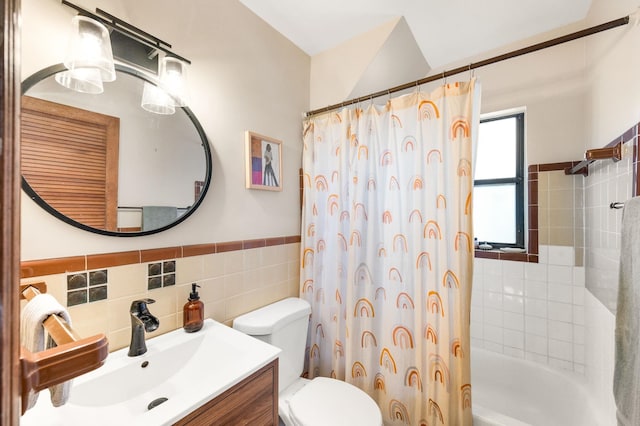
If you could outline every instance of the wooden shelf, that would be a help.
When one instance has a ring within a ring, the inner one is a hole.
[[[612,146],[603,148],[587,150],[585,154],[585,159],[570,168],[565,169],[565,174],[570,175],[582,174],[584,176],[588,176],[588,166],[598,160],[602,160],[611,159],[615,162],[622,160],[622,143],[620,142]]]

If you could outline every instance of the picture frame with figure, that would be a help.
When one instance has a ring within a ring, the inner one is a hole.
[[[250,131],[245,131],[246,180],[246,188],[273,191],[282,191],[282,141]]]

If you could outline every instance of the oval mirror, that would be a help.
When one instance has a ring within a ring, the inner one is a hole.
[[[22,83],[21,142],[22,189],[38,204],[56,217],[76,227],[99,234],[117,236],[137,236],[153,234],[170,228],[183,221],[198,208],[209,187],[212,171],[211,149],[199,121],[189,109],[176,107],[173,115],[162,115],[149,112],[140,107],[144,83],[151,80],[137,70],[123,65],[116,65],[117,79],[113,82],[104,84],[104,92],[98,95],[81,93],[67,89],[55,82],[54,75],[66,69],[61,63],[39,71]]]

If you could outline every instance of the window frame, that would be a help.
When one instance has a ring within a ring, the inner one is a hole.
[[[515,184],[515,212],[516,218],[515,223],[516,239],[516,243],[508,243],[493,241],[483,241],[495,248],[511,247],[518,248],[525,248],[525,162],[524,156],[525,122],[525,114],[523,110],[520,112],[493,115],[484,119],[480,119],[480,124],[488,122],[514,118],[516,119],[516,172],[514,177],[508,178],[486,179],[473,179],[474,188],[477,186],[486,186],[510,184]]]

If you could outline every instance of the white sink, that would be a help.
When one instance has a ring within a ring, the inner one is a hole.
[[[21,420],[21,425],[53,426],[60,425],[93,425],[136,424],[148,426],[172,424],[278,357],[279,349],[207,318],[202,330],[195,333],[186,333],[182,328],[146,341],[148,352],[138,357],[127,357],[128,347],[109,354],[103,367],[75,379],[71,388],[69,403],[57,408],[51,405],[48,391],[41,392],[36,406],[25,413]]]

